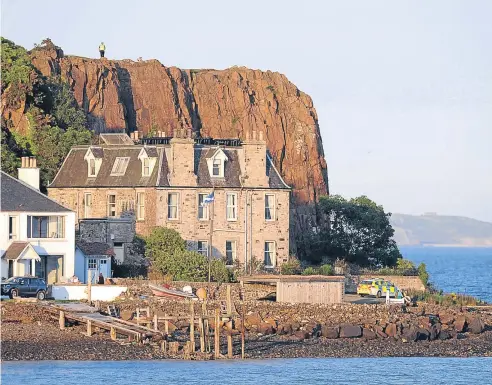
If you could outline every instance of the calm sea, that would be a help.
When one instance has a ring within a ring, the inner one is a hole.
[[[170,361],[76,362],[72,361],[16,362],[2,363],[2,385],[21,384],[46,385],[103,384],[131,385],[140,384],[148,385],[167,384],[198,384],[202,385],[215,384],[226,385],[269,384],[303,384],[307,385],[324,384],[361,384],[365,385],[398,384],[492,384],[492,358],[365,358],[355,359],[284,359],[253,361]]]
[[[430,275],[430,279],[433,284],[443,291],[471,295],[492,303],[492,248],[460,248],[438,247],[400,247],[401,252],[404,257],[418,264],[424,262]]]

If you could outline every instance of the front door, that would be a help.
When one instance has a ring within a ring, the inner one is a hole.
[[[110,277],[110,274],[108,260],[106,259],[100,259],[99,262],[99,268],[98,277],[100,272],[101,273],[102,273],[105,279]]]
[[[48,284],[56,283],[60,281],[63,275],[63,256],[46,256],[46,280]]]

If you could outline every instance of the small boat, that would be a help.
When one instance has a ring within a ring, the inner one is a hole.
[[[159,285],[149,284],[149,287],[152,291],[155,296],[168,298],[175,299],[197,299],[197,296],[195,294],[172,288],[168,285]]]

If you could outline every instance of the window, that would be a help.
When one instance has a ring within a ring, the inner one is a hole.
[[[91,159],[93,158],[89,159],[89,177],[95,177],[96,175],[96,164],[95,159]]]
[[[90,193],[85,193],[84,196],[84,217],[86,218],[90,218],[92,214],[92,194]]]
[[[64,217],[60,216],[27,216],[27,234],[28,238],[64,238]]]
[[[228,221],[233,221],[237,220],[237,194],[233,193],[227,193],[226,196],[226,217]]]
[[[236,241],[226,241],[226,265],[233,265],[235,260],[236,260]]]
[[[217,177],[221,176],[221,167],[222,161],[219,159],[213,159],[212,170],[212,175]]]
[[[139,220],[143,220],[145,217],[145,193],[141,192],[138,192],[137,195],[137,219]]]
[[[264,263],[265,267],[271,267],[275,266],[275,242],[271,241],[266,241],[264,245]]]
[[[18,238],[18,217],[16,216],[9,216],[9,239],[12,240],[17,240]]]
[[[265,220],[267,221],[271,221],[275,220],[275,195],[271,194],[266,194],[265,197]]]
[[[198,241],[198,253],[199,253],[207,257],[208,257],[208,242],[206,241]]]
[[[121,176],[125,174],[129,161],[130,157],[117,157],[113,165],[113,167],[110,175],[113,176]]]
[[[116,215],[116,196],[114,195],[108,195],[107,200],[107,213],[108,217],[115,217]]]
[[[150,176],[150,159],[148,158],[144,158],[143,161],[143,176]]]
[[[173,220],[179,219],[178,218],[178,213],[179,197],[178,193],[168,193],[168,219]]]
[[[88,269],[92,270],[96,270],[97,268],[97,260],[92,258],[88,259]]]
[[[204,204],[205,197],[209,194],[198,194],[198,219],[201,220],[208,220],[209,214],[208,215],[209,209],[208,211],[208,206]]]

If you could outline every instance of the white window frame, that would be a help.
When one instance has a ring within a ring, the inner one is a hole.
[[[238,203],[238,198],[237,193],[226,193],[226,217],[227,221],[237,221],[238,215],[237,209]],[[229,204],[229,196],[233,196],[234,198],[234,204],[232,205]],[[231,212],[235,215],[229,215],[230,213],[230,210],[234,210]]]
[[[236,240],[226,240],[226,254],[225,252],[226,258],[226,264],[227,266],[231,266],[235,264],[234,263],[237,257],[237,244]],[[231,245],[231,249],[230,249],[232,254],[231,263],[229,263],[229,260],[227,255],[228,251],[227,244],[230,243]]]
[[[151,170],[150,163],[150,158],[146,157],[142,159],[143,163],[142,167],[143,167],[142,171],[142,175],[145,177],[149,177],[150,175],[150,168]]]
[[[209,194],[205,193],[198,193],[197,198],[197,216],[198,220],[202,221],[206,221],[209,220],[209,209],[208,205],[204,205],[203,202],[205,199]],[[202,216],[200,216],[200,207],[202,210]],[[200,197],[202,197],[202,204],[200,204]]]
[[[117,209],[116,202],[116,194],[108,194],[107,197],[107,216],[110,217],[116,217],[117,214],[116,209]],[[111,208],[112,206],[114,209],[114,215],[110,215],[111,213],[110,207]],[[110,197],[114,197],[114,202],[110,202]]]
[[[55,215],[51,216],[43,215],[27,215],[27,239],[65,239],[65,216]],[[33,217],[41,218],[48,218],[46,232],[46,236],[42,236],[40,231],[34,231],[33,226]],[[33,234],[40,235],[40,236],[33,236]]]
[[[137,216],[137,220],[144,220],[145,218],[145,202],[146,198],[144,192],[137,192],[136,195]]]
[[[89,158],[89,162],[88,169],[89,167],[88,173],[89,177],[95,177],[97,174],[96,162],[95,158]]]
[[[276,198],[275,194],[267,193],[266,193],[264,197],[264,220],[268,222],[275,221],[276,217],[275,218],[276,212]],[[269,220],[267,217],[267,197],[271,197],[272,199],[272,205],[268,207],[268,209],[270,212],[270,216]]]
[[[223,163],[221,159],[215,158],[213,159],[212,160],[212,177],[214,177],[218,178],[219,177],[223,177],[222,164]],[[217,174],[214,172],[217,171]]]
[[[276,245],[275,241],[265,241],[264,244],[264,258],[263,260],[266,268],[272,268],[276,266]],[[270,255],[270,260],[272,264],[271,265],[267,265],[266,263],[267,257],[266,259],[267,249],[267,244],[272,244],[273,246],[273,250],[269,250],[268,252]]]
[[[97,270],[98,263],[97,258],[88,258],[88,262],[87,266],[88,270]]]
[[[18,240],[19,236],[19,216],[13,215],[9,215],[9,222],[8,227],[9,225],[9,230],[8,239],[13,241]],[[12,223],[13,225],[11,230],[10,228],[10,224],[12,218]]]
[[[116,157],[115,161],[114,162],[110,176],[121,176],[125,175],[126,169],[127,169],[130,158],[131,157]]]
[[[179,220],[179,216],[180,212],[179,208],[180,194],[177,192],[168,192],[167,197],[167,219],[171,221],[175,221]],[[171,206],[170,203],[170,198],[172,195],[176,195],[176,205]],[[170,208],[172,207],[176,207],[176,214],[175,218],[170,216],[171,213]]]
[[[90,193],[86,192],[85,194],[84,192],[84,218],[90,218],[92,215],[92,206],[93,202],[92,197],[92,193]],[[88,201],[90,200],[90,204],[88,204]],[[90,199],[88,199],[89,196]]]
[[[205,240],[198,240],[197,243],[197,252],[203,255],[208,258],[209,252],[209,242]],[[201,246],[200,248],[200,243],[202,244]]]

